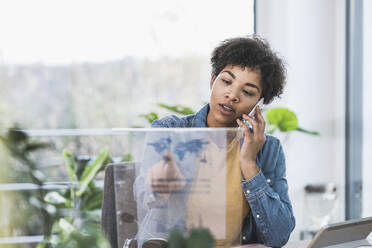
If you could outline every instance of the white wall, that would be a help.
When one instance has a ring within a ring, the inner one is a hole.
[[[363,18],[363,44],[364,53],[363,56],[364,61],[363,74],[364,80],[363,89],[363,133],[364,131],[363,140],[363,148],[364,146],[363,155],[363,213],[362,213],[364,217],[368,216],[372,216],[372,155],[371,151],[372,143],[372,130],[371,126],[372,120],[372,69],[372,32],[370,27],[370,23],[372,23],[372,1],[368,0],[364,0],[363,5],[364,9]]]
[[[290,239],[298,239],[300,231],[305,228],[306,220],[306,210],[304,204],[304,185],[313,183],[335,182],[339,190],[341,204],[333,222],[344,218],[344,156],[345,78],[345,2],[341,0],[257,0],[257,33],[268,40],[274,49],[280,53],[287,63],[288,75],[287,85],[282,98],[271,106],[284,106],[294,110],[298,117],[300,126],[307,129],[320,131],[321,136],[316,137],[293,131],[283,142],[287,160],[287,174],[290,190],[290,196],[292,201],[297,222],[295,231]]]

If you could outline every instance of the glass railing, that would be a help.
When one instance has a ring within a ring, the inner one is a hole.
[[[166,239],[171,231],[176,228],[186,235],[196,228],[206,228],[221,247],[233,244],[237,244],[247,238],[240,234],[243,219],[252,213],[247,194],[241,190],[242,174],[238,161],[242,132],[238,129],[191,128],[185,129],[158,129],[126,128],[120,129],[36,130],[23,130],[28,136],[27,142],[38,144],[50,144],[47,148],[37,149],[28,153],[28,158],[33,161],[34,168],[28,167],[27,163],[14,157],[3,159],[3,168],[8,168],[7,180],[0,184],[1,212],[0,231],[0,246],[6,244],[12,247],[28,247],[25,243],[32,247],[45,237],[45,228],[54,229],[46,234],[54,242],[60,242],[61,225],[66,224],[72,230],[89,219],[96,223],[100,223],[105,167],[111,162],[113,170],[112,186],[115,190],[115,219],[119,248],[128,240],[136,240],[139,244],[155,238]],[[332,180],[323,183],[318,181],[307,185],[301,192],[291,191],[307,175],[300,176],[301,168],[287,167],[291,176],[287,178],[290,199],[302,199],[302,202],[292,200],[293,213],[300,212],[302,216],[296,216],[297,224],[291,239],[311,239],[318,229],[329,223],[340,221],[344,204],[342,196],[344,185],[332,184]],[[267,194],[275,200],[282,201],[282,196],[277,186],[275,166],[263,160],[260,153],[258,164],[262,169]],[[263,218],[264,214],[255,213],[252,218]],[[274,157],[274,153],[265,159]]]

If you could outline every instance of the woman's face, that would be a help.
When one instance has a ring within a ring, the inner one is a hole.
[[[216,76],[212,76],[210,84],[211,91],[210,104],[210,110],[207,117],[207,125],[210,127],[232,127],[237,126],[236,119],[241,117],[243,113],[248,114],[260,98],[262,91],[262,87],[260,83],[261,76],[259,70],[252,70],[247,67],[243,68],[239,66],[228,65]]]

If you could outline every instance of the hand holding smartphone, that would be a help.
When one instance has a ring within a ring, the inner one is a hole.
[[[252,109],[248,115],[254,119],[255,118],[256,110],[257,106],[259,106],[261,110],[262,109],[264,100],[265,99],[261,98]],[[243,118],[240,119],[244,122],[244,124],[248,126],[251,131],[252,131],[252,127],[250,123],[248,122],[250,121],[248,121]]]

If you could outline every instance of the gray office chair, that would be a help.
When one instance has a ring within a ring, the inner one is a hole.
[[[107,165],[105,172],[101,223],[102,228],[108,239],[112,247],[113,248],[122,248],[127,239],[133,239],[137,232],[138,228],[136,220],[137,218],[137,206],[133,194],[133,185],[136,173],[136,168],[134,168],[140,164],[133,162],[124,162],[120,163],[115,163]],[[117,213],[121,217],[117,219]]]

